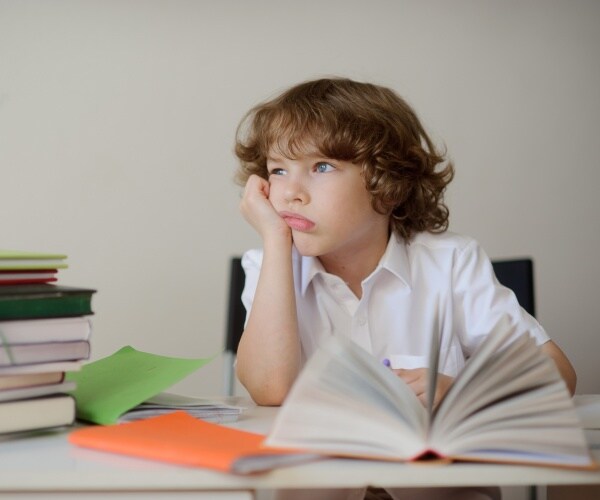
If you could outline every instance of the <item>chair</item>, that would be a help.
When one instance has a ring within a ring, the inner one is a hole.
[[[226,395],[231,396],[234,394],[235,379],[234,367],[234,363],[238,345],[244,329],[246,313],[245,308],[241,300],[241,296],[245,283],[245,274],[241,264],[241,257],[232,257],[230,261],[229,275],[230,275],[228,300],[227,307],[227,325],[225,341],[224,380],[224,391]]]
[[[497,278],[500,283],[510,289],[514,292],[520,305],[531,315],[535,317],[535,303],[534,284],[533,261],[530,257],[508,260],[493,260],[492,265]],[[529,500],[536,500],[538,497],[538,491],[536,485],[528,486],[528,496]]]
[[[497,278],[499,282],[514,292],[520,305],[531,315],[535,316],[534,276],[533,271],[533,261],[529,258],[522,258],[510,260],[496,260],[492,261],[492,265]]]

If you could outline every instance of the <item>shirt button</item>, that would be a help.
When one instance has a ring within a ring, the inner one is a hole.
[[[359,316],[357,321],[360,326],[364,326],[366,324],[366,320],[365,316]]]

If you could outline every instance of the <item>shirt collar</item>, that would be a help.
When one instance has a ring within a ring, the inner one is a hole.
[[[316,275],[322,273],[327,273],[318,258],[314,257],[308,257],[300,255],[296,248],[294,246],[294,260],[298,260],[300,264],[300,287],[302,295],[305,295],[306,290]]]
[[[385,251],[377,267],[371,275],[372,276],[384,269],[392,273],[410,287],[410,269],[408,260],[407,243],[394,233],[392,233]],[[318,258],[301,256],[294,247],[294,258],[298,260],[300,264],[300,289],[303,296],[313,279],[318,274],[323,274],[327,273]]]
[[[385,251],[376,270],[383,269],[387,270],[396,276],[406,284],[410,288],[411,284],[410,277],[410,268],[407,247],[408,244],[400,237],[393,233],[392,233]]]

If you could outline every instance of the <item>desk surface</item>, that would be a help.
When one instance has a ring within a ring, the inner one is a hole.
[[[552,468],[513,466],[486,464],[403,464],[356,460],[330,459],[297,466],[278,469],[259,476],[236,476],[199,468],[188,468],[78,448],[67,442],[68,430],[0,440],[0,492],[79,491],[166,491],[247,490],[281,488],[333,487],[396,486],[441,486],[491,484],[502,485],[561,484],[600,484],[600,471],[577,471]],[[233,426],[262,433],[267,432],[277,409],[251,406]],[[593,449],[596,460],[600,462],[600,449]]]

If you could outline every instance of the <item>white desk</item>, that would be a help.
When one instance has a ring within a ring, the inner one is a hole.
[[[95,498],[109,493],[116,498],[192,498],[251,499],[252,491],[262,489],[319,487],[410,486],[501,485],[499,486],[542,484],[600,484],[600,471],[586,472],[551,468],[473,464],[401,464],[356,460],[331,459],[277,470],[255,477],[230,475],[199,468],[188,468],[83,449],[70,445],[66,438],[68,431],[64,431],[17,438],[0,440],[0,497],[7,493],[17,498]],[[234,426],[258,432],[267,432],[276,408],[251,407]],[[600,447],[593,450],[596,459],[600,462]]]

